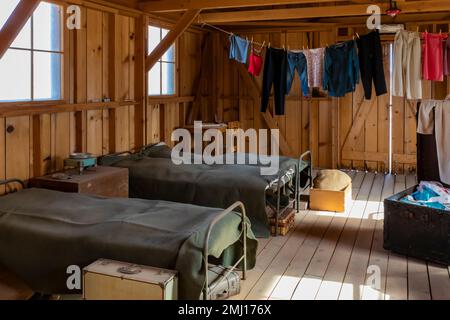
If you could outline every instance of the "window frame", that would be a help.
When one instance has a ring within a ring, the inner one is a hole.
[[[148,98],[171,98],[179,96],[179,56],[179,38],[173,44],[175,52],[174,58],[176,62],[170,62],[164,61],[162,56],[157,62],[161,64],[164,63],[170,63],[174,64],[174,94],[161,94],[163,93],[153,95],[149,94],[148,85],[148,77],[150,70],[146,72],[146,94]],[[146,57],[151,53],[148,50],[148,44],[149,40],[148,33],[148,27],[152,27],[169,30],[169,33],[173,29],[174,25],[166,22],[153,20],[148,22],[146,33]],[[160,71],[160,76],[161,86],[160,93],[162,90],[162,67]]]
[[[30,72],[31,84],[31,99],[26,100],[22,100],[0,101],[0,107],[3,109],[7,108],[13,110],[17,110],[17,107],[22,106],[42,106],[46,107],[53,106],[58,106],[66,103],[69,94],[67,90],[68,86],[66,75],[68,75],[69,69],[68,71],[69,66],[66,62],[66,52],[68,52],[67,46],[69,42],[69,32],[67,28],[65,28],[65,17],[68,4],[60,1],[61,0],[44,0],[40,1],[59,6],[61,8],[60,13],[60,33],[61,37],[60,42],[60,51],[36,49],[32,48],[28,49],[9,46],[7,50],[16,50],[30,52],[31,56],[31,68]],[[34,86],[34,52],[40,52],[52,54],[53,53],[59,54],[61,58],[60,77],[61,81],[60,86],[60,99],[45,99],[33,100]],[[30,16],[31,26],[31,43],[33,47],[33,19],[34,13]]]

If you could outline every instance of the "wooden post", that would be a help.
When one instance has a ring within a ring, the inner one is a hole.
[[[21,0],[16,7],[4,25],[0,30],[0,59],[1,59],[15,39],[27,22],[39,4],[41,0]]]
[[[202,10],[199,9],[186,11],[176,25],[173,30],[170,31],[152,52],[148,56],[146,59],[146,71],[148,72],[156,63],[162,56],[170,47],[183,33],[192,23]]]

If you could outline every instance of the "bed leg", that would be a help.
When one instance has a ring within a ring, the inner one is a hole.
[[[243,263],[243,267],[242,280],[246,280],[247,266],[247,225],[245,221],[245,216],[243,216],[243,233],[242,231],[243,239],[243,252],[244,256]]]
[[[295,212],[298,213],[300,212],[300,196],[299,194],[300,190],[299,186],[300,182],[300,168],[297,167],[295,178],[295,199],[294,203],[295,207]]]

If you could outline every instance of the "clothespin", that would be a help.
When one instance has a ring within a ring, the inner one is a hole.
[[[264,39],[261,49],[263,49],[265,45],[265,41]]]
[[[358,33],[356,33],[357,38],[360,39],[360,37]]]
[[[268,44],[268,48],[270,48],[271,47],[271,43],[269,42]]]
[[[417,32],[419,32],[419,26],[417,26]]]

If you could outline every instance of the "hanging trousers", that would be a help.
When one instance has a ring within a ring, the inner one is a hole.
[[[263,82],[262,89],[261,112],[265,112],[267,108],[269,101],[271,90],[273,85],[274,89],[275,103],[275,115],[283,115],[284,113],[286,89],[287,69],[287,54],[284,49],[268,48],[266,52],[266,56],[264,65]]]
[[[376,95],[379,96],[387,93],[387,89],[383,61],[383,55],[379,33],[378,31],[373,31],[366,35],[362,36],[357,40],[357,44],[359,53],[359,59],[361,78],[364,89],[366,99],[370,100],[372,96],[372,83],[374,84]]]
[[[305,97],[309,96],[308,81],[307,61],[305,55],[301,52],[287,52],[287,73],[286,94],[288,94],[291,90],[295,74],[296,69],[298,73],[301,81],[301,86],[302,92]]]
[[[421,70],[422,64],[422,47],[419,33],[402,30],[396,34],[394,42],[394,57],[393,80],[393,95],[401,97],[405,96],[405,90],[407,99],[411,99],[415,100],[422,99],[422,74]]]

